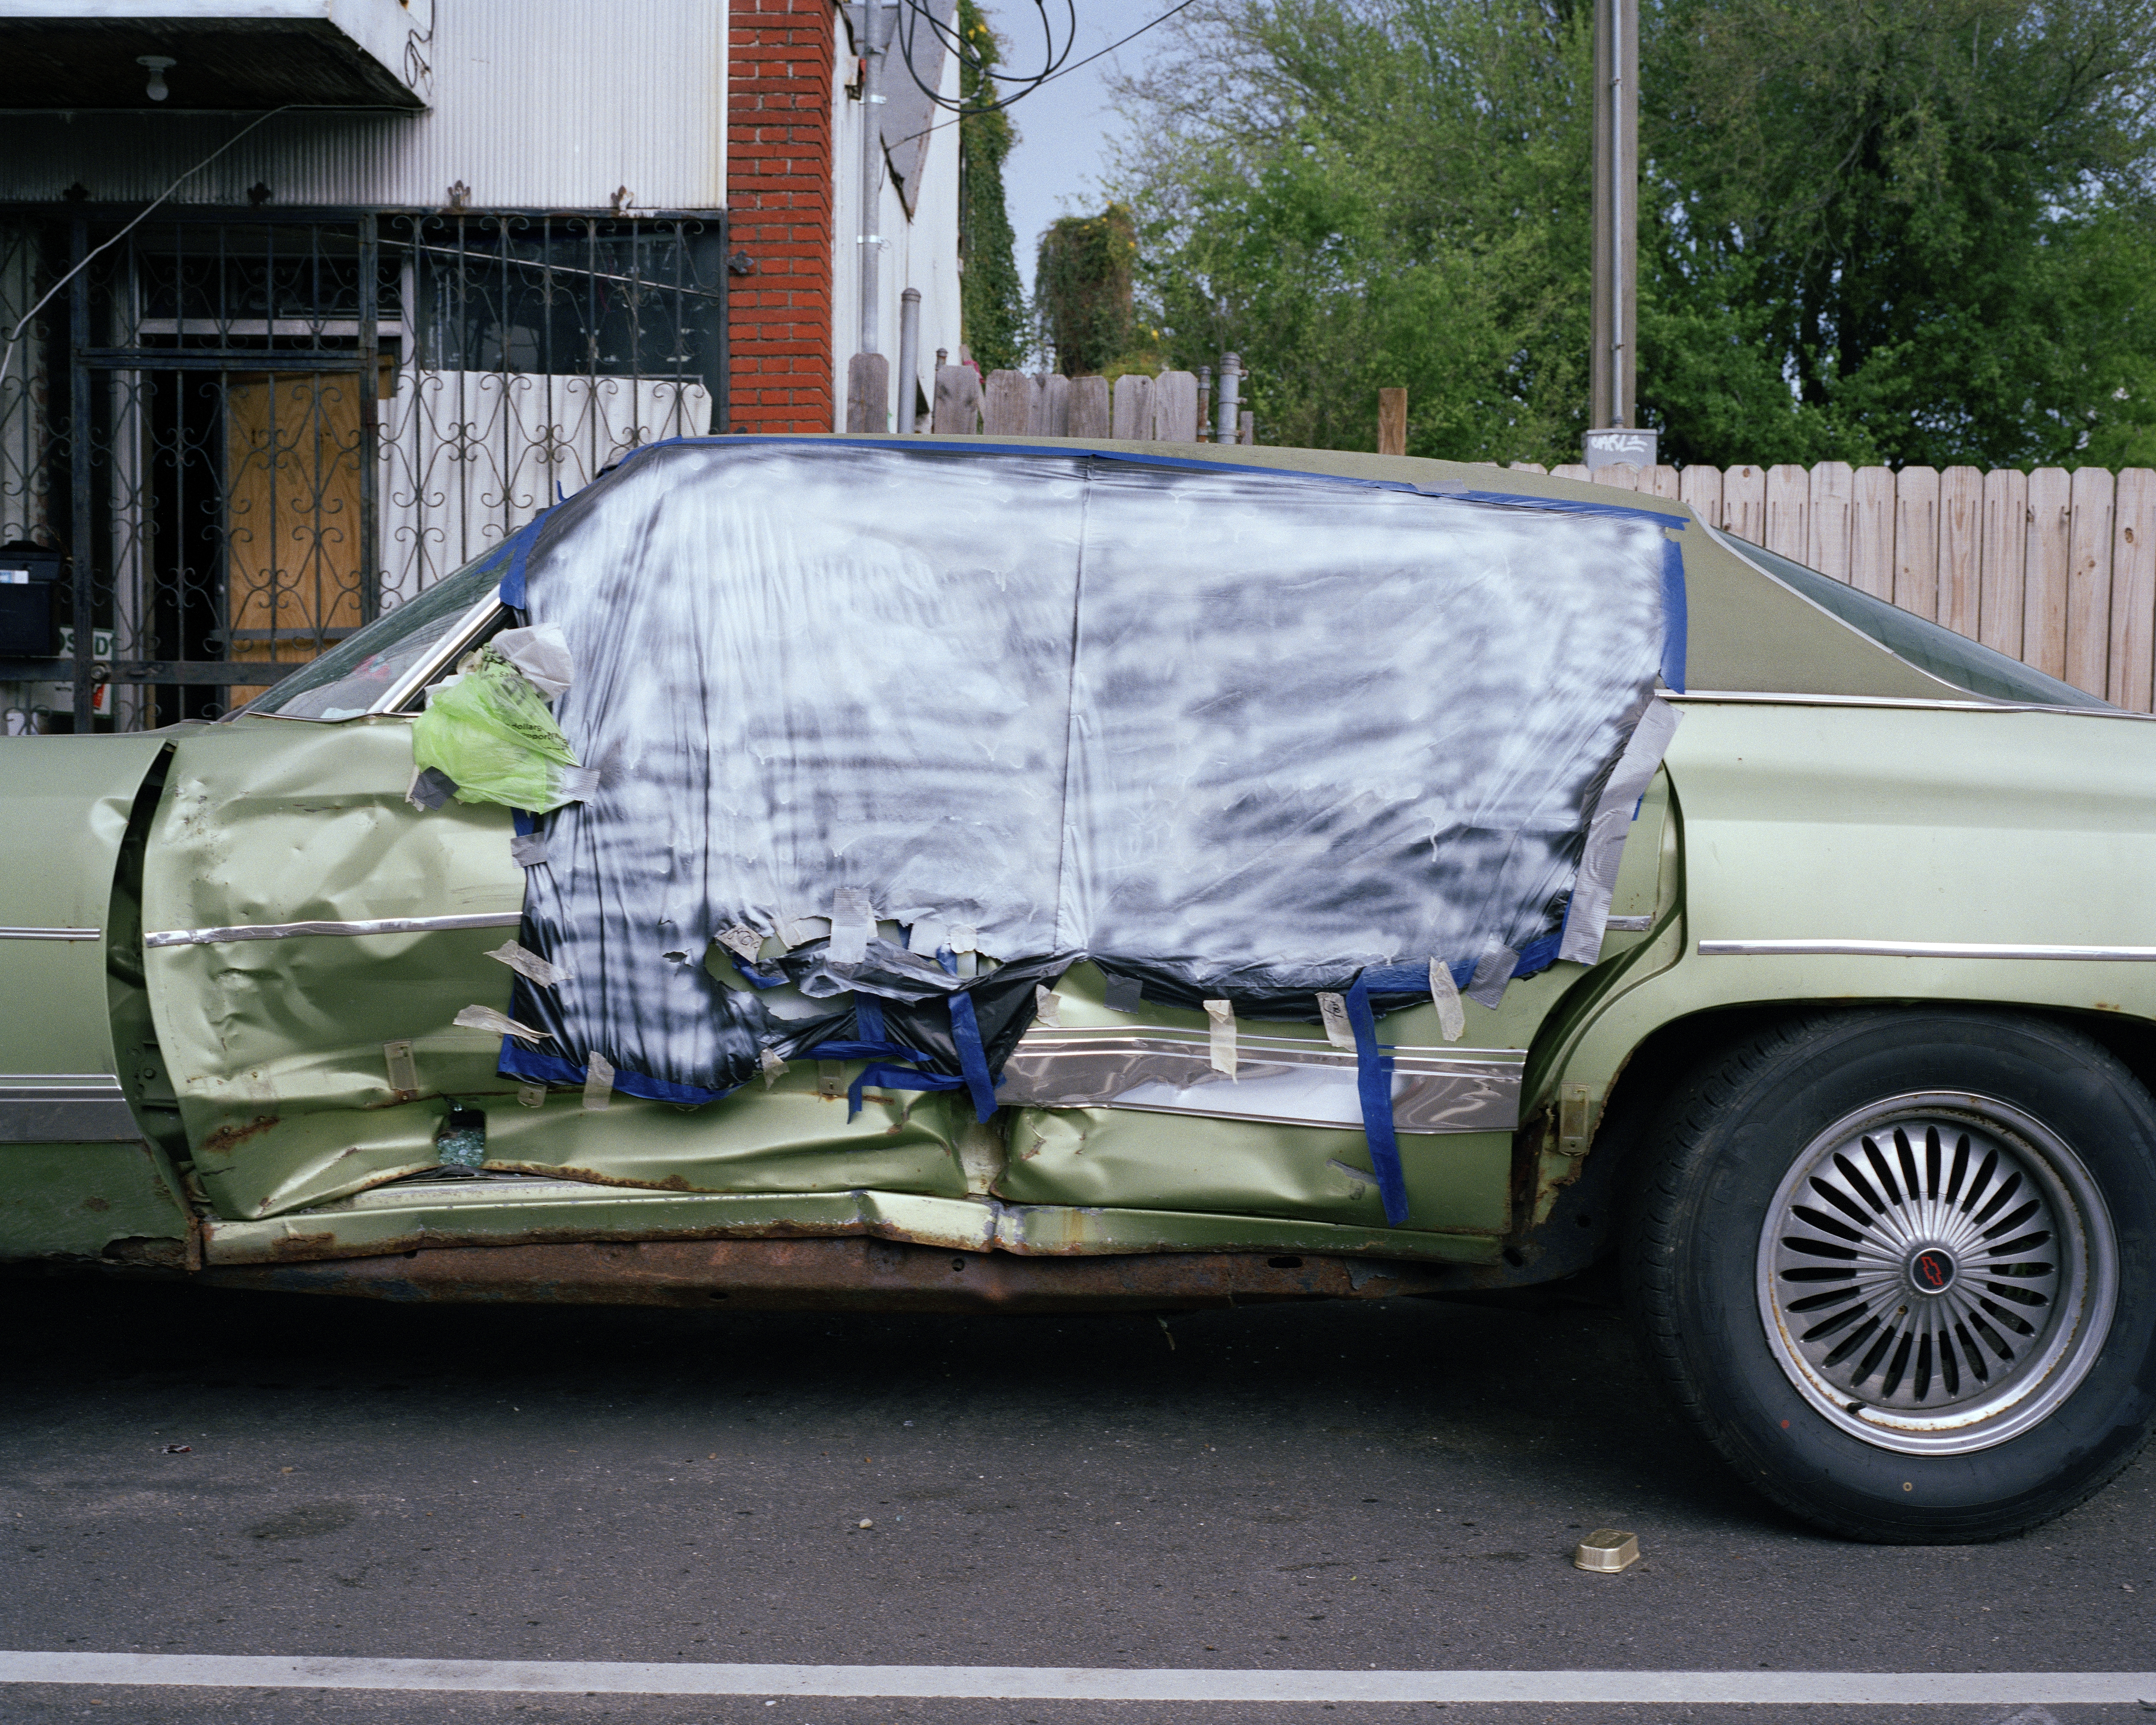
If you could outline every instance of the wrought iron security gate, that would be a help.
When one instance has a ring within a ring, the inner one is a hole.
[[[61,290],[24,329],[0,378],[0,540],[31,577],[54,573],[52,639],[26,644],[19,603],[0,667],[11,729],[135,729],[225,711],[470,558],[644,441],[709,430],[726,369],[724,215],[218,211],[161,213],[129,228],[129,215],[82,208],[0,212],[0,338],[58,283]]]

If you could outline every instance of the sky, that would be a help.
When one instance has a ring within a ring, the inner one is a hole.
[[[1059,77],[1014,103],[1009,111],[1020,136],[1005,167],[1006,204],[1016,238],[1017,263],[1031,292],[1036,245],[1042,229],[1061,214],[1096,213],[1104,199],[1098,182],[1105,169],[1103,138],[1121,124],[1111,107],[1106,81],[1117,71],[1141,72],[1158,37],[1147,34],[1116,53]],[[1173,0],[1075,0],[1079,24],[1072,61],[1097,52],[1165,12]],[[1006,69],[1018,74],[1039,66],[1043,54],[1039,12],[1029,0],[983,0],[983,9],[1007,44]],[[1060,28],[1068,14],[1060,0],[1050,0],[1050,15]]]

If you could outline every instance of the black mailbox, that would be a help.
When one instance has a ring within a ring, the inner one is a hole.
[[[0,549],[0,657],[50,657],[59,652],[58,598],[64,562],[60,552],[42,548],[12,547]]]

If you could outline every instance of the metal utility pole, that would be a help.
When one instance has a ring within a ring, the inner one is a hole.
[[[1596,428],[1635,427],[1635,290],[1637,267],[1638,0],[1596,0],[1594,18],[1593,326],[1591,423]]]

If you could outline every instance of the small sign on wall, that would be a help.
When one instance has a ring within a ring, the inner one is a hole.
[[[1587,430],[1583,436],[1584,463],[1591,472],[1597,469],[1622,463],[1645,469],[1656,465],[1659,433],[1656,429],[1617,427]]]

